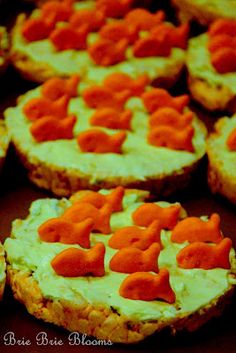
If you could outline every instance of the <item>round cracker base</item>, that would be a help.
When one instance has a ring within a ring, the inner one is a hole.
[[[160,331],[165,328],[168,328],[172,334],[176,334],[180,330],[194,331],[214,317],[221,315],[226,305],[228,305],[234,290],[234,286],[229,286],[228,290],[221,296],[212,300],[209,304],[188,316],[183,317],[179,316],[174,319],[143,321],[135,321],[131,318],[121,315],[110,308],[102,306],[95,306],[86,302],[81,298],[80,304],[62,300],[52,300],[44,297],[36,281],[29,272],[14,270],[8,265],[7,275],[15,298],[26,306],[28,312],[37,318],[63,327],[73,332],[79,332],[102,340],[111,341],[115,343],[136,343],[153,334]]]
[[[130,188],[148,190],[157,197],[164,196],[168,196],[179,190],[185,189],[189,186],[200,163],[202,158],[201,158],[191,165],[187,166],[176,172],[174,172],[170,175],[161,175],[143,180],[137,180],[134,176],[127,178],[117,177],[102,179],[91,182],[92,175],[84,175],[72,169],[64,169],[54,165],[43,163],[37,159],[25,154],[20,145],[15,141],[13,141],[14,146],[19,158],[24,166],[28,171],[28,176],[31,181],[39,187],[47,190],[51,190],[55,195],[62,196],[69,196],[79,190],[88,189],[96,191],[102,188],[109,189],[116,187],[118,185]]]
[[[221,162],[218,157],[219,153],[217,148],[214,148],[214,144],[209,142],[218,138],[218,136],[222,134],[222,130],[224,126],[224,117],[216,122],[215,127],[215,132],[211,133],[208,139],[207,147],[208,165],[208,183],[210,188],[213,193],[218,193],[224,196],[232,202],[236,204],[236,181],[235,176],[230,169],[227,173],[224,169]]]
[[[235,204],[236,204],[236,182],[229,176],[223,173],[219,165],[215,165],[211,162],[208,167],[208,183],[212,193],[216,193],[220,194],[225,197],[230,201]]]

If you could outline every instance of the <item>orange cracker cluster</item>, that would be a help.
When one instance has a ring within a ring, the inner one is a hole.
[[[87,251],[75,248],[69,248],[65,250],[60,253],[51,261],[51,265],[55,272],[59,275],[67,277],[73,277],[84,276],[88,275],[96,277],[100,277],[104,276],[105,272],[104,267],[105,247],[103,243],[97,243],[94,247]]]
[[[133,0],[120,0],[114,1],[100,0],[96,1],[95,9],[85,9],[75,10],[71,1],[65,0],[61,2],[50,1],[43,5],[39,17],[27,19],[22,28],[22,35],[29,42],[49,39],[57,51],[70,50],[88,50],[89,55],[97,65],[106,66],[114,65],[126,60],[126,50],[130,45],[134,57],[169,56],[171,52],[172,47],[186,48],[188,33],[188,25],[184,25],[177,27],[164,23],[164,14],[161,10],[154,14],[144,9],[139,8],[131,9]],[[93,32],[97,32],[98,38],[94,43],[88,44],[87,36]],[[147,32],[144,37],[139,35],[141,31]],[[112,18],[112,21],[107,21],[108,18]]]
[[[175,98],[171,96],[168,92],[163,89],[157,88],[153,88],[153,89],[142,94],[142,97],[144,105],[150,114],[149,121],[149,131],[147,139],[150,144],[156,146],[165,147],[176,150],[182,150],[190,152],[194,152],[194,149],[192,141],[194,134],[194,129],[192,125],[193,116],[192,112],[183,113],[183,110],[188,103],[189,99],[187,95],[183,95]]]
[[[223,74],[236,71],[236,20],[222,19],[218,19],[211,25],[208,32],[209,38],[209,42],[208,47],[210,54],[212,64],[218,73]]]

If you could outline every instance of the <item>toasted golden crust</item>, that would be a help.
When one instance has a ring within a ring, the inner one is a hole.
[[[7,67],[9,62],[7,58],[6,57],[2,58],[5,60],[1,63],[3,64],[0,64],[0,75],[2,75],[5,71]]]
[[[1,150],[0,159],[0,170],[1,170],[6,157],[7,151],[9,144],[9,137],[5,124],[6,123],[2,120],[0,120],[0,152]]]
[[[4,292],[5,286],[5,282],[6,278],[5,273],[3,275],[1,272],[0,277],[0,299],[1,301]],[[0,243],[0,268],[4,268],[5,270],[5,259],[3,246]]]
[[[198,22],[202,25],[207,25],[209,24],[218,18],[222,17],[231,18],[235,18],[235,13],[236,9],[235,4],[232,4],[232,11],[225,11],[221,10],[226,6],[230,7],[230,0],[227,4],[223,1],[217,0],[219,5],[215,7],[208,1],[204,2],[206,3],[199,2],[192,0],[172,0],[172,4],[176,9],[178,18],[181,23],[188,22],[194,20]],[[223,6],[219,6],[220,3]]]
[[[219,139],[222,134],[223,129],[227,118],[219,119],[215,125],[215,130],[209,137],[207,143],[207,152],[209,164],[208,165],[208,182],[211,189],[213,193],[218,193],[228,198],[231,202],[236,203],[236,176],[234,172],[234,167],[232,164],[230,168],[224,168],[223,165],[224,161],[224,157],[220,157],[219,147],[214,143]]]
[[[36,82],[42,83],[54,76],[69,77],[71,74],[66,74],[58,73],[49,63],[43,62],[38,62],[29,57],[27,54],[22,51],[14,49],[14,46],[11,46],[10,51],[10,61],[25,79]],[[177,60],[169,64],[165,67],[160,70],[160,67],[152,84],[168,88],[174,85],[177,81],[179,77],[182,72],[184,65],[184,60]],[[21,27],[24,22],[26,18],[26,14],[20,14],[17,18],[16,22],[12,30],[11,35],[12,39],[20,31]],[[81,77],[86,76],[86,72],[77,72]]]
[[[234,72],[230,72],[226,74],[219,74],[212,65],[209,51],[208,50],[208,41],[209,39],[207,33],[193,38],[189,42],[189,46],[188,46],[186,63],[188,72],[188,85],[193,98],[206,108],[212,111],[217,110],[222,110],[235,111],[236,107],[236,93],[234,84],[236,76]]]
[[[191,75],[191,72],[189,72],[188,82],[188,86],[193,97],[193,98],[209,110],[213,111],[216,110],[226,110],[232,112],[236,111],[236,95],[232,92],[230,88],[224,85],[217,85],[213,83],[209,83],[209,82],[201,78],[195,77]]]
[[[85,302],[80,305],[67,301],[51,300],[44,298],[36,281],[29,272],[19,271],[13,270],[10,265],[7,271],[8,279],[13,291],[14,297],[25,305],[29,313],[33,315],[39,319],[59,325],[71,331],[75,331],[86,334],[90,336],[94,336],[98,339],[109,340],[120,343],[133,343],[138,342],[166,327],[170,329],[171,333],[174,334],[178,331],[183,330],[194,331],[206,322],[212,318],[220,315],[229,301],[234,291],[234,286],[229,286],[228,290],[220,297],[216,298],[206,306],[186,317],[177,317],[174,319],[143,321],[134,321],[134,319],[121,315],[113,311],[111,307],[95,306]]]

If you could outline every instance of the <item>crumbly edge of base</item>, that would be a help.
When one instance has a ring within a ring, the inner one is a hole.
[[[136,343],[153,334],[167,327],[173,335],[182,330],[194,331],[214,317],[221,315],[225,307],[229,303],[235,287],[229,284],[228,290],[219,297],[212,300],[209,304],[195,312],[185,316],[178,316],[174,319],[143,321],[138,321],[115,312],[110,307],[100,306],[96,306],[86,302],[79,305],[69,301],[48,299],[44,297],[36,281],[29,272],[14,270],[9,265],[7,271],[8,277],[8,281],[11,286],[15,298],[25,305],[29,313],[33,315],[37,318],[63,327],[73,332],[77,332],[92,336],[102,340],[109,340],[115,343]]]
[[[188,86],[191,93],[192,97],[204,107],[211,111],[219,110],[220,111],[225,111],[234,112],[236,109],[236,95],[233,94],[229,87],[222,85],[215,85],[201,78],[195,77],[189,73],[188,78]]]
[[[51,190],[55,195],[62,196],[69,196],[79,190],[89,189],[96,191],[102,188],[109,189],[116,187],[118,185],[123,186],[126,188],[142,189],[147,190],[156,195],[156,197],[163,196],[167,196],[179,190],[187,188],[190,184],[194,175],[204,155],[190,165],[183,168],[177,172],[173,171],[172,175],[161,175],[143,180],[137,180],[135,176],[125,177],[111,177],[91,183],[90,179],[92,176],[80,174],[80,172],[72,169],[65,169],[49,164],[43,163],[27,154],[22,150],[21,145],[17,142],[13,140],[13,144],[21,162],[27,170],[29,179],[40,188]],[[205,133],[205,127],[202,132]]]
[[[207,4],[202,5],[196,4],[195,4],[190,0],[171,0],[173,6],[176,10],[178,19],[181,23],[185,23],[194,20],[201,24],[201,25],[206,26],[210,24],[212,22],[220,17],[219,13],[215,11],[212,7]]]
[[[42,83],[55,76],[66,77],[71,76],[66,74],[65,75],[59,74],[49,64],[45,63],[39,63],[31,59],[26,53],[16,50],[11,47],[10,52],[10,60],[14,67],[19,71],[23,78],[38,83]],[[153,80],[153,84],[167,88],[169,88],[174,85],[177,81],[182,72],[183,68],[183,62],[180,66],[179,62],[178,64],[166,67],[166,70],[162,70],[161,74]],[[22,25],[26,18],[26,14],[20,14],[17,18],[16,22],[11,32],[11,37],[13,37],[20,29]]]
[[[215,131],[209,135],[208,140],[207,146],[208,166],[208,183],[212,192],[220,194],[224,196],[233,203],[236,204],[236,179],[234,174],[230,171],[225,171],[222,165],[224,163],[218,158],[219,154],[218,150],[214,149],[214,140],[218,138],[224,126],[224,118],[217,121],[215,125]]]

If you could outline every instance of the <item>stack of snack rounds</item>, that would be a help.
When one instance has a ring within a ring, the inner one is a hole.
[[[148,74],[151,80],[157,80],[163,84],[172,85],[178,77],[184,65],[188,33],[188,24],[177,27],[164,21],[164,11],[152,13],[145,9],[139,8],[131,9],[131,1],[123,1],[109,2],[100,0],[96,1],[83,1],[73,4],[65,0],[61,2],[47,2],[41,8],[36,10],[27,18],[25,14],[19,15],[15,26],[12,32],[11,61],[24,77],[33,81],[42,82],[56,75],[65,77],[75,73],[93,82],[101,82],[107,74],[118,71],[129,74],[134,78],[142,74]]]
[[[213,192],[216,192],[221,194],[228,198],[231,202],[236,203],[236,175],[235,171],[236,155],[236,117],[234,116],[230,118],[225,117],[217,121],[215,125],[215,131],[211,133],[208,139],[207,146],[207,150],[209,162],[208,177],[209,184]]]
[[[128,75],[118,72],[107,76],[101,84],[92,85],[79,82],[79,77],[75,75],[67,79],[55,78],[49,80],[41,86],[27,93],[19,99],[18,105],[5,111],[6,122],[13,142],[22,161],[28,170],[30,179],[39,186],[51,190],[58,195],[69,195],[78,190],[87,188],[96,189],[101,187],[110,188],[119,185],[142,188],[152,190],[158,195],[167,195],[174,191],[185,187],[192,173],[205,153],[205,144],[206,130],[203,124],[187,106],[189,100],[187,95],[172,97],[165,89],[155,88],[148,85],[149,80],[147,76],[143,75],[133,79]]]
[[[189,44],[187,58],[187,65],[189,76],[189,88],[194,99],[201,103],[204,107],[210,110],[225,110],[236,111],[236,43],[235,39],[236,31],[236,20],[219,19],[212,23],[208,30],[208,32],[197,37],[190,39]]]
[[[214,316],[219,315],[231,296],[236,283],[235,274],[235,255],[230,238],[225,238],[220,229],[220,216],[213,213],[210,218],[187,217],[180,204],[169,204],[165,202],[152,203],[146,202],[150,193],[139,190],[125,190],[121,186],[111,191],[102,190],[98,193],[90,191],[77,192],[70,200],[44,199],[35,201],[31,206],[29,216],[24,220],[16,220],[13,225],[12,237],[6,240],[5,247],[9,264],[8,275],[15,297],[26,305],[28,311],[36,317],[59,325],[71,330],[114,342],[131,343],[137,342],[165,328],[169,328],[173,333],[183,329],[193,331]]]

